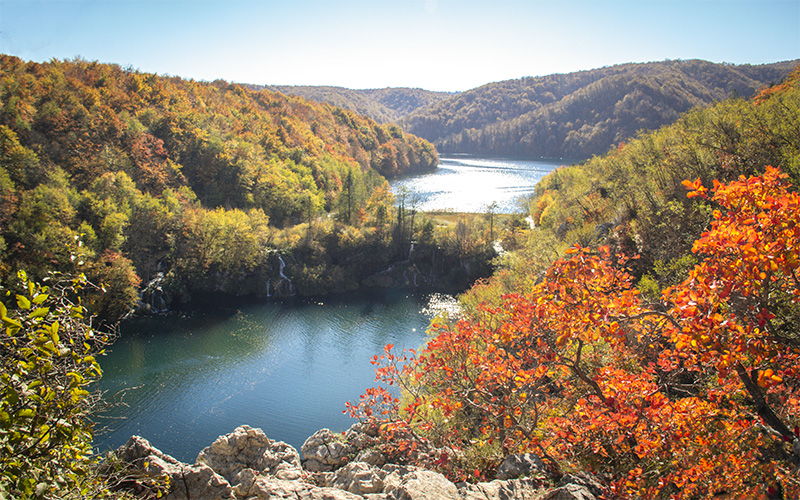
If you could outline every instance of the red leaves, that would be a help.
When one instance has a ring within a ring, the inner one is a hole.
[[[687,195],[688,198],[699,197],[703,198],[707,198],[708,189],[702,186],[701,180],[699,178],[693,182],[685,180],[681,183],[690,191]]]
[[[466,456],[465,445],[480,456],[543,448],[549,456],[576,468],[590,467],[615,477],[615,492],[651,498],[674,493],[674,498],[708,497],[726,489],[744,497],[754,493],[763,474],[778,478],[791,470],[778,460],[765,460],[759,450],[772,439],[762,431],[762,412],[742,385],[737,370],[747,366],[766,406],[773,405],[778,419],[800,416],[800,349],[774,332],[794,332],[790,315],[800,298],[800,196],[787,190],[784,173],[769,167],[764,175],[706,189],[699,181],[685,182],[692,196],[710,198],[721,207],[707,232],[695,243],[695,251],[706,257],[683,283],[664,292],[664,309],[647,309],[642,303],[629,275],[612,261],[606,248],[596,251],[575,246],[551,266],[544,279],[526,295],[507,295],[500,307],[480,309],[480,316],[433,328],[436,335],[420,354],[396,356],[388,344],[383,355],[373,357],[378,381],[403,388],[402,402],[384,390],[368,391],[353,412],[386,423],[399,447],[421,446],[423,436],[455,451],[454,455],[430,461],[457,478],[470,475],[454,456]]]

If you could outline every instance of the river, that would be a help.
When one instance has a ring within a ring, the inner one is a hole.
[[[270,438],[287,442],[299,449],[306,437],[324,426],[341,432],[354,422],[343,413],[347,400],[355,402],[368,386],[374,385],[374,369],[369,358],[380,353],[387,342],[402,348],[417,349],[424,344],[431,315],[423,310],[447,304],[447,298],[414,295],[402,290],[372,290],[319,299],[261,300],[195,301],[190,308],[154,317],[131,320],[123,324],[121,336],[101,362],[104,373],[100,385],[110,406],[97,421],[94,446],[100,452],[120,446],[134,433],[142,436],[173,457],[192,463],[200,450],[242,423],[262,428]],[[391,186],[396,190],[403,185],[418,198],[420,210],[485,211],[487,206],[496,201],[499,213],[516,211],[519,197],[532,192],[537,181],[561,162],[504,160],[470,157],[445,158],[436,173],[396,180]]]

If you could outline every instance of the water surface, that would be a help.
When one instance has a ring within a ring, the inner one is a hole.
[[[458,212],[485,212],[490,204],[497,203],[497,213],[511,213],[528,210],[521,208],[520,200],[534,191],[535,186],[541,179],[555,168],[572,162],[561,160],[528,160],[496,159],[464,155],[441,158],[439,167],[431,173],[400,178],[390,182],[393,191],[396,195],[402,187],[408,189],[409,193],[418,197],[418,209],[425,211],[451,210]]]
[[[109,355],[100,360],[104,371],[100,387],[107,392],[109,400],[121,402],[97,423],[111,429],[95,436],[95,448],[102,451],[120,446],[134,433],[142,436],[166,453],[186,462],[194,462],[198,452],[217,438],[242,424],[262,428],[270,438],[285,441],[299,449],[306,437],[322,427],[343,431],[355,421],[343,414],[345,401],[355,401],[374,382],[374,369],[369,360],[389,342],[401,348],[417,348],[424,344],[429,317],[422,313],[428,299],[397,290],[372,290],[321,299],[201,305],[196,304],[192,310],[126,322]]]
[[[389,342],[403,349],[423,346],[430,317],[422,312],[429,299],[400,291],[374,290],[314,300],[194,303],[192,309],[124,323],[121,338],[101,362],[104,372],[101,385],[109,401],[116,403],[97,424],[109,429],[95,434],[95,447],[100,451],[118,447],[134,434],[141,435],[165,452],[185,462],[194,462],[198,451],[241,424],[262,428],[270,438],[285,441],[299,449],[307,436],[324,426],[336,431],[347,429],[353,421],[341,413],[346,401],[356,401],[366,388],[374,384],[374,368],[368,361]],[[391,185],[395,192],[404,185],[419,201],[416,209],[482,212],[494,201],[500,214],[519,211],[519,197],[532,193],[538,180],[564,162],[510,160],[463,156],[444,158],[434,173],[395,180]]]

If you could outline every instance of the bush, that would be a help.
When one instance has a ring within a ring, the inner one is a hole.
[[[111,336],[94,331],[79,298],[89,284],[83,276],[74,279],[51,275],[48,287],[30,281],[24,272],[19,272],[19,294],[6,290],[0,306],[0,392],[0,498],[54,498],[100,496],[103,491],[103,484],[93,473],[93,461],[91,456],[92,426],[89,415],[97,399],[88,389],[102,374],[96,358],[111,341]]]

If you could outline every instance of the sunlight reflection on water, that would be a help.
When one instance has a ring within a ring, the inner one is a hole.
[[[569,161],[544,159],[535,161],[529,160],[493,159],[468,156],[442,158],[438,169],[431,173],[396,179],[390,183],[395,195],[403,186],[419,200],[417,208],[424,211],[450,210],[460,212],[484,212],[491,203],[497,203],[497,211],[501,213],[510,213],[522,211],[521,198],[534,192],[535,186],[541,179],[555,168]]]
[[[326,298],[322,304],[316,300],[258,301],[226,307],[197,307],[189,311],[129,321],[123,325],[123,335],[101,361],[104,372],[100,388],[108,393],[108,401],[122,403],[105,411],[97,423],[109,429],[94,436],[98,452],[119,447],[133,434],[144,436],[163,451],[183,461],[193,462],[199,450],[242,423],[262,428],[271,439],[283,440],[298,448],[308,436],[324,426],[341,432],[355,422],[342,413],[346,401],[356,401],[366,388],[374,384],[374,367],[369,360],[389,342],[401,349],[422,347],[431,315],[424,311],[454,300],[439,294],[430,299],[400,290],[367,290]]]

